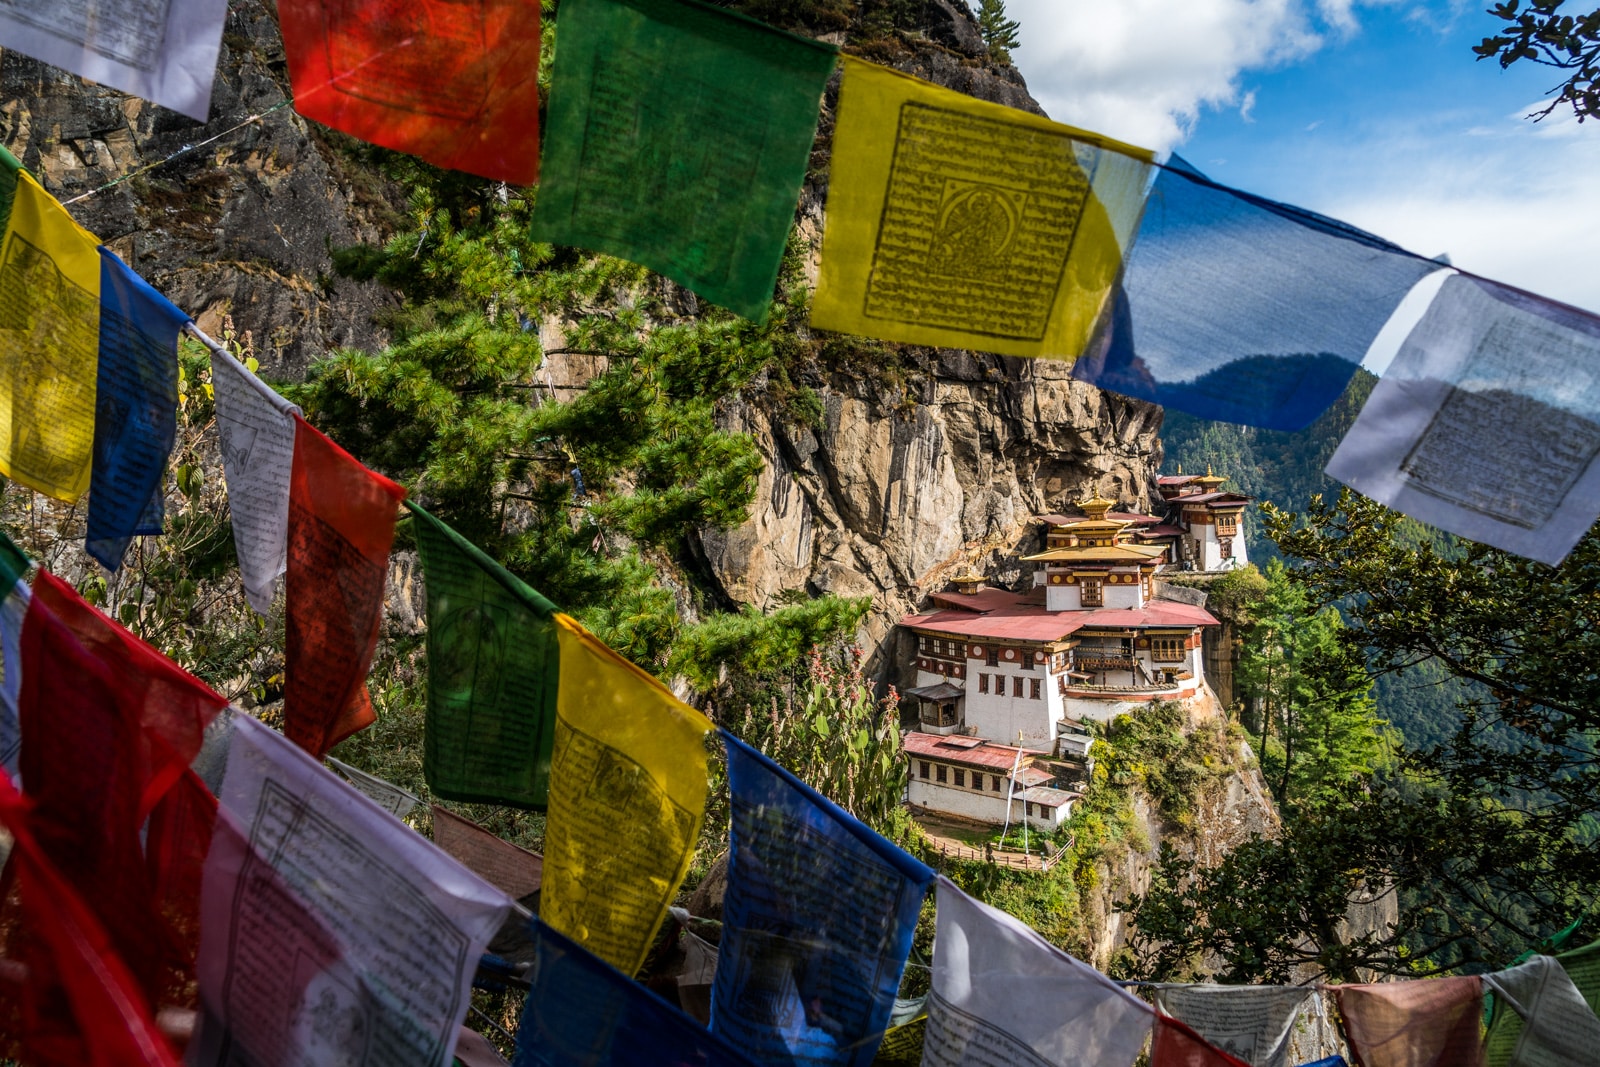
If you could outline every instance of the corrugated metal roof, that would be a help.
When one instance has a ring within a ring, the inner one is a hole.
[[[1017,795],[1017,799],[1042,805],[1046,807],[1058,807],[1081,798],[1083,794],[1075,792],[1048,787],[1032,787],[1024,790]]]
[[[944,701],[956,699],[965,695],[965,690],[950,683],[946,682],[929,686],[907,689],[903,694],[921,699],[937,701]]]
[[[1041,553],[1024,557],[1023,561],[1051,561],[1070,562],[1081,561],[1088,562],[1102,560],[1144,562],[1150,561],[1165,550],[1159,546],[1118,544],[1107,546],[1085,546],[1051,549]]]
[[[973,747],[951,743],[955,740],[967,741],[971,738],[950,738],[918,732],[903,735],[902,747],[908,755],[919,756],[1009,773],[1016,764],[1019,750],[1024,761],[1037,753],[987,741]]]

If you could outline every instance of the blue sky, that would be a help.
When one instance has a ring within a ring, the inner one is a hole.
[[[1007,0],[1011,15],[1021,20],[1023,45],[1014,56],[1034,95],[1055,119],[1165,151],[1174,149],[1217,180],[1333,215],[1429,256],[1448,252],[1454,264],[1600,313],[1600,119],[1581,124],[1559,113],[1536,124],[1525,117],[1560,78],[1556,71],[1523,65],[1503,73],[1495,63],[1477,61],[1470,47],[1497,26],[1480,2],[1370,3],[1350,0]]]

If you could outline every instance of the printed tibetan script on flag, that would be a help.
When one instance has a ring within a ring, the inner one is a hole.
[[[641,966],[689,865],[704,815],[707,787],[705,736],[713,727],[705,716],[677,700],[660,683],[612,651],[567,616],[556,615],[561,662],[541,896],[541,917],[557,930],[631,976]]]
[[[1255,1067],[1285,1067],[1295,1020],[1312,991],[1302,987],[1276,986],[1234,986],[1195,984],[1159,987],[1155,994],[1157,1005],[1164,1011],[1190,1026],[1212,1044]]]
[[[696,1067],[754,1067],[754,1061],[714,1033],[708,1032],[677,1008],[540,921],[532,932],[537,954],[529,978],[531,984],[518,1034],[514,1067],[638,1067],[649,1064],[692,1064]]]
[[[402,819],[419,803],[419,798],[395,785],[329,756],[326,762],[334,769],[354,788],[370,799],[381,808],[397,818]]]
[[[0,431],[0,474],[56,499],[74,501],[89,487],[94,427],[101,267],[97,239],[77,226],[60,205],[7,155],[0,157],[0,212],[8,216],[0,252]]]
[[[206,861],[199,975],[202,1018],[187,1061],[194,1067],[230,1064],[383,1064],[387,1067],[437,1067],[447,1063],[469,1003],[471,981],[483,949],[509,910],[509,900],[321,767],[285,738],[247,716],[236,719],[213,846]]]
[[[1327,473],[1376,501],[1455,534],[1554,565],[1560,562],[1591,526],[1600,507],[1600,318],[1484,280],[1453,274],[1445,283],[1399,350],[1328,465]]]
[[[289,511],[286,601],[285,734],[318,759],[340,741],[376,721],[365,682],[376,644],[397,510],[406,493],[401,486],[368,469],[296,414]]]
[[[1478,975],[1363,985],[1344,985],[1333,988],[1353,1058],[1365,1067],[1410,1067],[1417,1064],[1449,1064],[1453,1067],[1477,1067],[1485,1062],[1479,1022],[1483,1011],[1482,984]]]
[[[268,387],[222,347],[211,344],[211,374],[218,431],[234,541],[246,597],[254,609],[262,615],[270,615],[278,578],[286,569],[290,491],[297,408]]]
[[[435,805],[432,809],[433,840],[437,846],[513,899],[522,900],[540,889],[542,883],[543,857],[504,840],[472,822]]]
[[[539,135],[540,4],[524,0],[280,0],[277,6],[297,112],[373,144],[416,155],[436,165],[518,185],[529,185],[538,177]]]
[[[544,172],[532,227],[535,238],[631,259],[748,318],[765,320],[813,140],[823,89],[835,62],[836,49],[691,0],[566,0],[550,98]]]
[[[1150,1059],[1151,1067],[1252,1067],[1239,1059],[1213,1046],[1191,1028],[1181,1021],[1157,1014],[1154,1020],[1155,1027]]]
[[[141,97],[204,123],[208,117],[211,92],[228,6],[226,0],[101,0],[69,2],[62,0],[8,0],[0,9],[0,44],[118,90]]]
[[[936,946],[925,1043],[924,1067],[1131,1067],[1151,1030],[1152,1008],[1092,968],[1060,951],[1013,917],[968,897],[947,879],[938,882]]]
[[[1152,187],[1122,283],[1089,353],[1073,367],[1073,377],[1093,385],[1206,418],[1290,431],[1306,427],[1341,395],[1378,333],[1415,283],[1440,267],[1362,231],[1303,210],[1258,198],[1212,183],[1174,156]]]
[[[723,931],[712,999],[712,1029],[766,1063],[868,1066],[889,1023],[915,926],[933,872],[849,815],[760,753],[725,733],[732,810],[727,891],[723,903]]]
[[[821,271],[810,322],[816,327],[912,343],[1069,359],[1079,356],[1117,277],[1138,214],[1151,157],[1148,152],[935,86],[898,72],[847,57],[833,146]]]
[[[1544,1067],[1545,1063],[1562,1062],[1539,1058],[1540,1053],[1566,1040],[1566,1035],[1590,1025],[1586,1019],[1580,1024],[1573,1018],[1576,1008],[1559,979],[1546,968],[1516,968],[1485,980],[1495,992],[1493,1013],[1486,1039],[1486,1055],[1489,1067]],[[1600,940],[1553,958],[1591,1013],[1600,1009]],[[1591,1053],[1596,1046],[1591,1042],[1584,1050]]]
[[[99,347],[92,471],[86,535],[88,553],[109,569],[116,570],[133,536],[163,533],[165,468],[176,434],[178,334],[189,318],[126,267],[112,252],[99,248],[102,264],[99,318]]]
[[[546,805],[555,725],[560,659],[554,606],[449,527],[413,503],[414,529],[421,555],[427,598],[427,655],[428,701],[423,770],[432,791],[442,798],[535,808]]]

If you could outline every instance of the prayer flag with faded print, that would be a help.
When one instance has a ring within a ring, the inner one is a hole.
[[[1600,1010],[1600,941],[1552,957],[1560,972],[1559,976],[1538,957],[1528,963],[1484,979],[1496,995],[1486,1039],[1486,1056],[1489,1067],[1540,1067],[1551,1062],[1579,1062],[1550,1059],[1553,1052],[1558,1054],[1573,1032],[1592,1034],[1593,1023],[1579,1013],[1580,1004],[1593,1014]],[[1597,1046],[1591,1039],[1588,1044],[1578,1046],[1591,1055]],[[1581,1000],[1572,1001],[1573,990]]]
[[[1309,988],[1289,986],[1196,984],[1158,986],[1154,998],[1161,1010],[1187,1024],[1213,1044],[1255,1067],[1286,1067],[1290,1041],[1298,1015],[1313,992]]]
[[[1157,1013],[1154,1020],[1154,1036],[1151,1050],[1150,1067],[1250,1067],[1250,1065],[1214,1046],[1184,1022]]]
[[[637,1067],[649,1064],[692,1064],[696,1067],[755,1067],[756,1062],[717,1034],[706,1030],[678,1008],[537,919],[531,934],[537,951],[528,979],[531,985],[518,1032],[514,1067]]]
[[[423,771],[434,794],[447,799],[543,808],[547,801],[561,667],[554,606],[471,543],[417,505],[410,504],[426,584],[428,702]]]
[[[1474,975],[1359,985],[1332,986],[1353,1060],[1362,1067],[1479,1067],[1485,1062],[1481,1028],[1483,989],[1481,979]]]
[[[1059,1067],[1132,1067],[1152,1029],[1154,1009],[1091,967],[1061,951],[1017,919],[968,896],[946,878],[938,882],[937,928],[925,1047],[925,1064],[980,1062]]]
[[[723,904],[723,929],[712,999],[712,1029],[765,1063],[868,1067],[889,1024],[916,923],[934,872],[757,751],[724,732],[731,806],[728,884]]]
[[[0,474],[58,500],[74,501],[89,488],[93,447],[101,281],[100,241],[77,225],[58,203],[8,153],[0,154],[0,216],[6,219],[0,242],[0,422]]]
[[[1214,184],[1175,155],[1162,169],[1149,194],[1125,270],[1090,350],[1073,368],[1074,379],[1205,418],[1289,431],[1305,428],[1340,396],[1388,319],[1415,284],[1440,266],[1341,222]]]
[[[20,784],[18,761],[21,739],[18,705],[21,681],[21,634],[31,596],[31,589],[22,579],[32,563],[4,533],[0,531],[0,769]]]
[[[167,460],[175,441],[178,392],[177,341],[188,317],[129,269],[108,249],[101,247],[98,369],[93,457],[86,537],[88,553],[114,572],[134,535],[161,535],[164,525],[164,485]]]
[[[433,842],[442,850],[514,899],[523,900],[539,890],[543,879],[543,858],[495,835],[477,824],[434,805],[432,811]]]
[[[1017,110],[969,97],[892,70],[846,56],[833,143],[820,273],[810,321],[813,327],[910,343],[1073,360],[1082,352],[1114,285],[1138,220],[1152,153]]]
[[[540,3],[524,0],[279,0],[277,7],[297,112],[367,142],[415,155],[432,164],[518,185],[532,184],[539,176],[539,129]]]
[[[661,683],[617,654],[567,616],[554,616],[561,658],[539,914],[550,926],[630,976],[640,968],[688,869],[704,816],[708,785],[705,737],[713,728],[711,721],[673,696]]]
[[[296,413],[289,505],[286,592],[285,734],[319,760],[337,743],[376,721],[366,683],[382,617],[383,598],[398,507],[406,494],[401,486],[364,466]]]
[[[1376,501],[1452,533],[1552,565],[1558,564],[1591,527],[1600,511],[1600,317],[1483,279],[1458,274],[1448,277],[1395,356],[1327,466],[1326,473]]]
[[[532,227],[535,239],[602,252],[636,262],[751,320],[766,319],[814,137],[823,92],[838,50],[695,0],[565,0],[550,96],[543,176]]]
[[[34,837],[33,824],[40,817],[18,793],[8,775],[0,770],[0,826],[12,836],[6,873],[11,898],[0,924],[0,984],[0,1057],[45,1067],[177,1067],[179,1059],[157,1028],[152,1007],[98,919]]]

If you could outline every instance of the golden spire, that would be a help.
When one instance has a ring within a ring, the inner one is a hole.
[[[1208,462],[1206,475],[1195,479],[1195,481],[1205,486],[1209,489],[1215,489],[1227,481],[1225,477],[1215,475],[1211,465]]]

